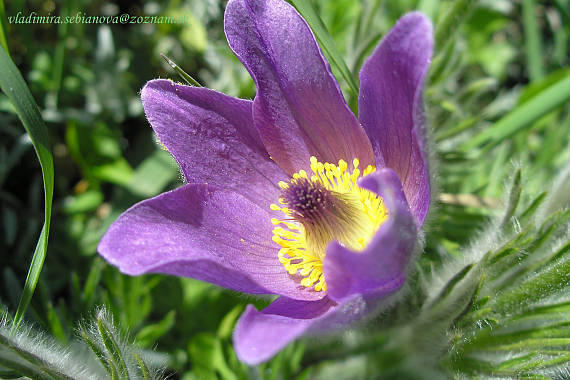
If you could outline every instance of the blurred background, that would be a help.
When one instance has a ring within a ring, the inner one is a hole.
[[[139,93],[146,81],[159,77],[183,81],[159,55],[165,54],[204,86],[238,97],[251,99],[256,95],[252,80],[228,47],[223,32],[224,1],[207,0],[131,1],[37,0],[7,0],[3,23],[10,54],[29,86],[50,132],[55,164],[55,188],[52,225],[47,258],[26,319],[66,343],[73,339],[78,321],[91,316],[98,305],[106,304],[117,322],[142,349],[155,348],[157,361],[177,378],[246,378],[251,371],[237,361],[230,344],[233,325],[248,302],[264,307],[270,300],[249,298],[199,281],[156,275],[126,277],[100,259],[95,251],[99,240],[114,219],[134,203],[183,184],[176,162],[158,145],[142,110]],[[513,110],[524,110],[524,104],[569,76],[569,1],[501,0],[468,1],[465,11],[451,24],[439,27],[443,16],[454,6],[451,0],[352,1],[312,1],[356,79],[361,64],[398,18],[410,10],[423,10],[436,24],[436,50],[425,94],[438,185],[443,199],[434,207],[426,235],[427,248],[418,265],[437,266],[445,257],[461,255],[461,247],[492,216],[501,200],[505,182],[517,162],[523,166],[528,196],[536,196],[553,181],[569,161],[570,113],[568,103],[513,126],[496,123]],[[43,184],[39,164],[31,143],[5,94],[0,94],[0,269],[0,300],[12,313],[16,308],[43,220]],[[187,24],[25,24],[8,22],[9,16],[24,15],[74,15],[81,12],[87,16],[146,15],[187,17]],[[305,344],[297,342],[260,370],[264,378],[298,373]],[[337,75],[350,105],[355,109],[356,99],[341,76]]]

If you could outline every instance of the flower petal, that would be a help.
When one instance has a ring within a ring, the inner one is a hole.
[[[277,256],[277,247],[272,241],[272,226],[269,211],[253,203],[237,193],[207,185],[196,185],[190,184],[137,204],[121,215],[108,230],[98,246],[99,254],[126,274],[135,275],[152,272],[191,277],[243,292],[258,294],[275,293],[298,299],[312,300],[322,298],[323,295],[300,286],[297,280],[287,274]]]
[[[281,297],[262,311],[257,311],[252,305],[248,306],[240,318],[234,331],[234,346],[237,355],[240,360],[250,365],[255,365],[267,360],[292,341],[306,332],[315,322],[334,309],[336,303],[325,297],[318,301],[300,301]]]
[[[179,85],[167,80],[154,80],[147,83],[142,92],[142,102],[148,119],[161,142],[177,160],[188,183],[206,183],[233,190],[266,207],[277,199],[279,192],[276,185],[279,181],[287,178],[282,171],[270,158],[253,125],[252,116],[252,102],[234,98],[209,89]]]
[[[255,365],[267,360],[292,341],[304,335],[313,335],[340,329],[351,323],[361,319],[372,311],[366,300],[360,296],[348,297],[341,303],[334,302],[328,297],[315,301],[308,301],[294,300],[284,297],[280,297],[262,311],[257,311],[253,306],[249,305],[237,324],[234,333],[234,347],[240,360],[251,365]]]
[[[382,196],[389,213],[388,219],[379,229],[368,247],[362,252],[354,252],[335,242],[329,244],[323,264],[323,269],[327,284],[328,295],[333,301],[341,302],[348,297],[360,294],[368,298],[379,298],[387,296],[400,288],[405,280],[407,265],[417,239],[417,227],[408,205],[399,179],[396,173],[390,169],[383,168],[362,179],[358,185]]]
[[[322,162],[337,163],[341,158],[350,163],[356,156],[364,166],[375,163],[371,146],[366,135],[344,100],[340,89],[307,24],[292,6],[281,0],[230,0],[225,11],[225,31],[230,46],[251,74],[256,84],[258,92],[253,105],[254,123],[269,154],[289,176],[301,169],[309,169],[309,156],[314,155]]]
[[[359,118],[371,141],[379,166],[385,166],[394,170],[400,178],[408,201],[419,226],[423,224],[430,202],[430,182],[425,147],[423,107],[422,100],[422,90],[425,76],[431,59],[433,46],[432,27],[430,22],[422,13],[411,13],[404,16],[388,34],[364,65],[360,73]]]

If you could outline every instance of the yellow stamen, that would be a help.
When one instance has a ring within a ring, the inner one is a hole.
[[[272,218],[271,223],[276,226],[273,230],[273,241],[282,246],[277,255],[279,260],[289,274],[303,276],[299,283],[305,287],[312,287],[316,291],[323,291],[327,289],[322,267],[327,245],[333,240],[355,251],[365,250],[377,229],[388,219],[388,212],[381,197],[367,190],[360,188],[356,183],[360,177],[372,173],[376,168],[369,164],[361,173],[357,157],[352,160],[352,173],[348,169],[347,161],[340,160],[337,165],[319,162],[315,157],[310,157],[311,175],[304,170],[294,173],[289,183],[281,181],[277,184],[282,190],[282,195],[278,200],[280,205],[271,204],[271,210],[283,212],[286,216],[283,220]]]

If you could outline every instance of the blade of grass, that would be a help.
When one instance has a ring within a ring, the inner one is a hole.
[[[59,91],[61,90],[63,74],[65,53],[67,38],[69,27],[69,23],[62,23],[58,25],[58,42],[56,46],[53,61],[54,60],[52,77],[53,83],[53,105],[57,110],[58,104]],[[68,17],[70,14],[71,4],[71,0],[66,0],[61,13],[62,17]]]
[[[170,66],[177,72],[188,85],[198,87],[202,87],[202,85],[196,80],[191,76],[188,74],[173,61],[165,55],[164,54],[160,54],[161,56],[168,64]]]
[[[371,8],[370,8],[364,24],[363,35],[363,36],[367,36],[370,35],[370,31],[372,30],[372,26],[374,22],[377,17],[377,13],[379,8],[381,4],[381,0],[374,0],[374,1]]]
[[[540,33],[536,20],[535,10],[536,6],[536,0],[523,0],[522,4],[523,18],[524,32],[526,44],[526,52],[530,81],[535,81],[544,77],[544,72],[542,62],[543,53],[542,44]]]
[[[315,35],[324,54],[329,60],[339,71],[348,84],[351,90],[355,96],[358,96],[358,86],[355,80],[337,48],[333,40],[322,21],[311,4],[308,0],[290,0],[290,2],[306,20]]]
[[[536,95],[522,105],[516,108],[471,140],[466,142],[462,148],[466,150],[489,143],[490,145],[494,146],[508,138],[524,128],[528,126],[541,117],[567,102],[570,98],[570,76],[553,84],[545,89],[540,93]]]
[[[45,208],[45,220],[29,269],[24,287],[14,319],[12,332],[18,327],[21,321],[33,294],[40,275],[44,260],[46,256],[51,216],[54,182],[54,169],[48,133],[47,129],[42,119],[38,108],[22,76],[4,49],[0,49],[0,87],[14,106],[16,111],[32,141],[42,169],[44,184]]]
[[[440,142],[449,138],[453,137],[462,132],[468,129],[481,120],[480,116],[476,116],[474,117],[470,117],[466,118],[454,126],[444,131],[436,137],[436,142]]]
[[[360,47],[355,53],[357,57],[354,63],[353,69],[352,71],[355,78],[357,76],[366,57],[370,52],[378,43],[382,36],[382,33],[377,33],[369,37],[367,42]]]
[[[432,84],[435,84],[444,78],[443,75],[447,68],[453,60],[455,51],[455,42],[452,38],[450,43],[446,44],[446,46],[436,51],[436,54],[429,69],[430,80],[428,81]]]
[[[4,1],[0,0],[0,43],[6,52],[9,54],[9,51],[7,41],[5,35],[4,27],[6,18],[5,13]]]
[[[443,17],[438,18],[438,22],[435,31],[435,43],[436,51],[438,51],[449,41],[453,40],[452,36],[459,27],[468,16],[472,7],[478,0],[458,0],[453,2],[448,11],[444,15]]]

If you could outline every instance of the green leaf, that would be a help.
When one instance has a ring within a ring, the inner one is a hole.
[[[220,340],[212,334],[208,333],[202,333],[194,336],[189,344],[188,349],[190,359],[195,369],[196,375],[200,378],[217,378],[216,374],[220,374],[222,379],[233,380],[237,380],[237,376],[231,371],[226,362]]]
[[[19,374],[19,373],[12,370],[8,370],[0,368],[0,378],[5,379],[20,379],[22,376],[22,374]]]
[[[539,81],[535,81],[526,86],[524,90],[521,94],[518,100],[518,106],[522,105],[535,96],[541,93],[545,89],[570,76],[570,68],[564,68],[553,72]]]
[[[438,134],[436,138],[436,142],[440,142],[451,137],[453,137],[462,132],[468,129],[473,126],[480,121],[481,117],[479,115],[474,117],[470,117],[466,118],[456,125],[450,128],[445,130]]]
[[[83,340],[88,346],[91,350],[96,356],[103,366],[107,371],[107,372],[111,372],[111,368],[110,363],[107,359],[106,355],[96,342],[94,341],[89,333],[83,325],[80,329],[80,335]]]
[[[65,331],[57,312],[50,301],[47,304],[47,316],[50,326],[51,331],[53,336],[61,342],[69,345],[69,341],[65,333]]]
[[[108,364],[109,371],[111,375],[111,379],[114,380],[124,379],[124,377],[122,376],[120,376],[119,372],[116,366],[113,362],[112,360],[107,360]]]
[[[121,148],[116,135],[105,123],[99,123],[92,125],[85,125],[75,122],[69,122],[66,131],[66,142],[73,158],[81,168],[86,178],[95,181],[106,181],[120,185],[126,186],[132,178],[132,169],[128,163],[122,155]]]
[[[451,42],[446,44],[445,48],[436,52],[429,69],[429,83],[434,84],[445,78],[444,77],[443,74],[451,62],[454,55],[455,49],[455,40],[450,38]]]
[[[481,334],[473,340],[472,345],[476,347],[483,347],[493,349],[492,346],[498,346],[520,342],[526,339],[551,338],[570,338],[570,330],[563,327],[568,327],[570,322],[564,322],[560,323],[557,323],[552,326],[541,325],[535,328],[525,330],[521,330],[509,333],[503,333],[491,334],[490,330],[488,334]]]
[[[431,302],[424,307],[418,319],[419,323],[414,327],[419,331],[426,334],[434,334],[434,339],[440,331],[445,329],[473,309],[476,296],[480,293],[481,283],[480,268],[473,263],[471,263],[458,270],[456,274],[450,278],[440,291],[437,297]]]
[[[531,247],[531,249],[535,250],[548,240],[560,227],[570,219],[570,208],[565,210],[561,210],[554,213],[548,218],[544,221],[540,228],[538,232],[538,237]]]
[[[0,333],[0,345],[9,350],[25,361],[16,360],[13,356],[9,355],[8,351],[0,349],[0,366],[14,370],[26,374],[30,372],[36,372],[34,376],[31,376],[32,379],[51,379],[72,380],[72,378],[62,373],[56,368],[46,362],[43,358],[28,350],[21,347],[9,337],[5,336]]]
[[[435,299],[431,306],[435,305],[446,297],[451,293],[458,283],[462,281],[471,270],[474,266],[474,264],[468,264],[454,275],[446,284]]]
[[[545,368],[558,365],[559,364],[570,363],[570,354],[562,354],[557,357],[553,359],[547,360],[538,360],[534,362],[530,363],[523,367],[525,369],[539,366],[543,368]]]
[[[463,145],[463,149],[467,151],[479,146],[487,144],[491,147],[496,145],[523,129],[530,126],[535,121],[564,104],[570,99],[570,76],[551,85],[529,100],[523,105],[519,106],[488,128]]]
[[[39,278],[47,252],[48,240],[50,226],[53,194],[54,182],[54,172],[53,161],[47,128],[42,119],[38,108],[27,86],[20,73],[4,49],[0,49],[0,87],[13,105],[17,113],[32,141],[42,169],[44,185],[45,209],[45,217],[44,224],[37,243],[17,310],[14,319],[13,330],[18,327],[30,302]]]
[[[148,380],[152,379],[152,376],[150,371],[148,367],[142,358],[138,354],[133,352],[133,356],[134,356],[138,364],[144,380]]]
[[[97,288],[100,282],[103,269],[106,265],[104,261],[99,258],[93,259],[93,261],[88,275],[81,295],[81,299],[88,307],[92,306],[95,302],[95,296]]]
[[[120,159],[108,164],[97,166],[92,168],[91,172],[95,178],[105,181],[120,185],[126,185],[130,182],[132,175],[132,169],[128,163],[125,159],[122,158]]]
[[[509,193],[509,197],[505,214],[501,223],[501,227],[504,228],[511,219],[515,212],[519,202],[522,191],[521,180],[521,169],[517,168],[514,175]]]
[[[112,369],[116,364],[117,368],[116,369],[121,379],[128,379],[129,376],[126,364],[124,360],[122,352],[109,327],[101,317],[97,317],[97,325],[102,341],[110,356],[113,360],[109,360],[109,365]]]
[[[547,192],[543,192],[537,196],[527,208],[522,212],[518,218],[522,222],[526,221],[531,217],[532,217],[538,208],[542,203],[545,199],[548,193]]]
[[[167,184],[176,179],[179,173],[178,167],[171,155],[167,151],[161,150],[155,150],[152,154],[143,161],[136,169],[127,187],[129,191],[138,196],[145,198],[154,196],[163,191]]]
[[[525,304],[520,305],[522,300],[527,303],[537,302],[559,292],[564,291],[570,287],[568,280],[568,273],[570,273],[570,259],[566,259],[555,264],[538,274],[530,278],[522,283],[514,289],[495,298],[494,306],[494,310],[502,314],[508,314]]]
[[[243,312],[244,306],[240,304],[236,306],[230,311],[226,314],[220,323],[217,334],[220,338],[225,339],[230,338],[235,324],[238,318],[241,314]]]
[[[15,378],[21,378],[21,376],[25,376],[31,379],[44,380],[53,380],[53,377],[49,376],[46,374],[42,373],[42,371],[32,365],[7,358],[0,354],[0,365],[11,370],[8,374],[15,372],[20,375]],[[1,371],[0,376],[1,376],[4,371]],[[10,378],[9,376],[5,378]]]
[[[144,347],[148,347],[154,345],[158,339],[172,329],[175,323],[176,317],[176,312],[172,309],[161,321],[155,324],[148,325],[141,329],[136,335],[135,340],[140,346]]]
[[[484,78],[476,80],[468,84],[459,92],[458,97],[458,102],[461,104],[465,104],[472,98],[480,96],[485,93],[489,92],[497,87],[497,79],[495,78],[484,77]]]
[[[69,32],[69,23],[64,23],[58,24],[58,41],[55,50],[53,60],[53,67],[51,75],[52,89],[53,89],[52,98],[50,101],[52,107],[57,108],[59,91],[61,90],[64,66],[64,61],[66,54],[67,39]],[[71,11],[72,1],[70,0],[66,0],[59,11],[60,17],[69,17]]]
[[[351,73],[343,59],[327,29],[323,22],[311,4],[309,0],[290,0],[291,4],[294,6],[307,22],[311,28],[324,54],[331,64],[335,66],[346,81],[354,95],[357,96],[359,92],[357,83]]]
[[[537,352],[531,352],[531,353],[508,360],[505,361],[498,365],[497,364],[497,369],[502,370],[514,368],[518,368],[523,365],[529,363],[531,359],[533,359],[537,357]]]
[[[92,190],[88,190],[82,193],[72,197],[67,198],[63,206],[63,211],[68,214],[76,214],[88,212],[94,210],[98,207],[103,203],[104,199],[103,193],[99,190],[94,189]]]
[[[566,302],[558,303],[542,306],[535,306],[527,309],[524,314],[516,317],[514,319],[530,318],[538,316],[553,315],[570,315],[570,301]]]
[[[357,57],[354,62],[353,69],[353,77],[357,77],[358,74],[366,57],[378,43],[382,37],[382,33],[377,33],[367,38],[367,39],[362,45],[354,54]]]
[[[521,341],[515,343],[489,347],[488,349],[492,350],[503,351],[510,351],[524,349],[543,349],[549,347],[564,347],[570,345],[570,338],[533,338]]]

